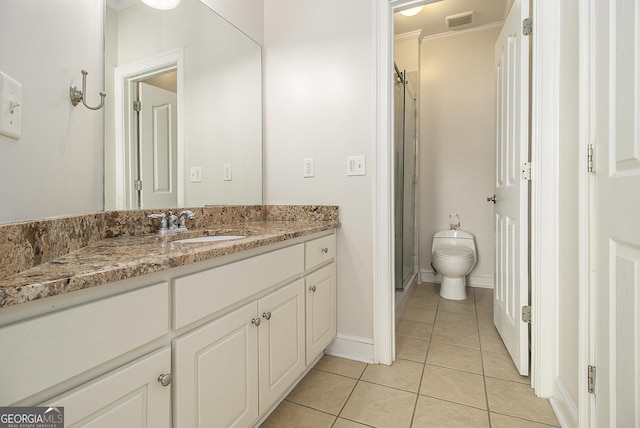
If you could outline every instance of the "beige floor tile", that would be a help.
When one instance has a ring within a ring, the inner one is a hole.
[[[480,349],[480,342],[477,328],[453,325],[441,322],[436,324],[433,329],[433,332],[431,338],[431,343],[435,342],[446,343],[478,349]]]
[[[390,366],[379,364],[374,364],[368,365],[362,376],[362,380],[377,384],[399,389],[410,392],[418,393],[424,364],[412,361],[398,359]]]
[[[494,296],[493,289],[487,288],[474,288],[475,301],[476,305],[481,306],[488,306],[493,307],[493,298]]]
[[[483,376],[471,373],[441,367],[433,366],[426,364],[420,390],[420,394],[482,409],[487,409]]]
[[[482,410],[429,397],[423,396],[419,396],[415,411],[412,428],[428,427],[433,428],[489,428],[489,423],[488,414],[486,410]]]
[[[496,330],[493,331],[489,330],[479,331],[481,350],[496,353],[509,354],[500,336]]]
[[[516,418],[500,414],[494,413],[490,413],[491,424],[492,428],[548,428],[554,425],[549,425]]]
[[[488,351],[482,351],[482,357],[485,376],[518,382],[521,383],[530,384],[530,379],[526,376],[521,376],[517,370],[511,358],[508,354],[487,352]]]
[[[366,425],[365,425],[345,419],[341,418],[338,418],[334,424],[332,428],[367,428],[370,426]]]
[[[429,349],[426,362],[428,364],[481,374],[483,374],[482,360],[480,350],[443,343],[433,342]]]
[[[354,421],[368,425],[383,428],[404,428],[410,426],[416,399],[416,394],[366,382],[360,381],[357,385],[343,410],[339,416]]]
[[[424,363],[426,358],[429,344],[429,342],[425,340],[414,339],[409,337],[396,336],[396,358]]]
[[[330,428],[337,417],[284,400],[274,411],[259,427],[264,428],[321,428],[325,427]]]
[[[366,363],[332,356],[328,355],[324,355],[314,368],[320,370],[357,379],[361,376],[367,365]]]
[[[287,400],[299,404],[334,415],[338,415],[354,388],[357,381],[354,379],[319,370],[314,369],[309,372],[287,397]]]
[[[424,298],[432,300],[439,300],[440,284],[434,283],[424,283],[416,285],[416,288],[413,297]]]
[[[457,328],[463,328],[477,330],[477,320],[475,314],[465,314],[442,311],[438,310],[434,324],[448,327]]]
[[[431,324],[424,323],[407,320],[401,320],[396,329],[396,335],[406,337],[428,341],[430,338],[432,333],[433,325]]]
[[[536,397],[532,388],[524,384],[487,377],[486,383],[489,406],[491,411],[537,422],[555,425],[559,424],[548,400]]]
[[[483,305],[476,305],[476,312],[479,318],[484,318],[493,319],[493,306]]]
[[[455,301],[442,299],[438,306],[438,311],[463,314],[475,316],[476,312],[475,304],[468,299],[464,301]]]
[[[478,320],[478,328],[480,332],[485,331],[496,332],[497,334],[497,331],[494,324],[493,318],[478,317],[477,322]]]
[[[437,310],[438,306],[438,299],[428,299],[416,297],[412,297],[408,302],[408,307],[415,307],[424,309]]]
[[[436,311],[431,309],[425,309],[416,307],[408,306],[405,310],[402,319],[407,320],[425,323],[433,324],[436,316]]]

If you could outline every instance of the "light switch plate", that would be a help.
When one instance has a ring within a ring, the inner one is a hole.
[[[223,181],[232,181],[232,165],[231,163],[227,163],[223,165],[224,175]]]
[[[190,182],[194,183],[197,182],[202,182],[202,168],[199,166],[195,167],[191,167],[190,172]]]
[[[1,72],[0,73],[0,134],[15,139],[20,139],[21,133],[21,119],[23,107],[22,104],[22,85],[14,79]]]
[[[347,176],[359,176],[366,175],[366,163],[365,156],[351,156],[347,157]]]

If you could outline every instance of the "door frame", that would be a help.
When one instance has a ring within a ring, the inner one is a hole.
[[[531,225],[531,293],[533,306],[531,344],[531,382],[537,396],[552,397],[556,370],[558,326],[557,315],[557,290],[559,279],[557,230],[558,224],[557,175],[559,131],[558,115],[559,107],[559,50],[556,42],[559,31],[558,22],[558,6],[555,0],[533,0],[532,18],[536,28],[533,35],[531,116],[532,132],[531,148],[532,152]],[[374,294],[373,298],[374,316],[374,363],[391,364],[395,358],[393,266],[393,188],[392,139],[390,121],[393,116],[391,74],[393,35],[392,19],[394,11],[431,2],[422,0],[376,0],[374,7],[374,20],[375,102],[376,122],[374,148],[374,190],[373,194],[374,214]]]
[[[137,81],[172,70],[177,70],[177,157],[176,161],[177,177],[177,207],[184,206],[184,48],[177,49],[115,68],[114,102],[115,106],[115,172],[116,210],[133,209],[133,195],[131,183],[133,178],[132,145],[132,135],[138,131],[133,128],[131,119],[128,114],[130,110],[125,107],[125,103],[132,96],[131,86]]]

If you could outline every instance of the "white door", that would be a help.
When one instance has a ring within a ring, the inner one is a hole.
[[[591,62],[595,89],[592,101],[595,160],[594,164],[595,176],[595,240],[595,275],[593,303],[595,310],[595,364],[597,369],[595,397],[596,416],[595,427],[640,427],[640,32],[640,5],[637,0],[594,0],[595,58]]]
[[[141,208],[152,208],[175,207],[177,202],[177,93],[139,82],[138,95],[142,105],[139,120],[139,150],[140,158],[139,163],[142,188],[140,195]]]
[[[496,92],[496,172],[495,195],[496,263],[494,299],[494,322],[520,374],[529,375],[529,334],[528,325],[521,321],[521,308],[528,304],[528,183],[521,175],[521,165],[528,160],[528,116],[529,44],[522,32],[522,22],[528,16],[529,0],[516,0],[506,20],[495,47]]]

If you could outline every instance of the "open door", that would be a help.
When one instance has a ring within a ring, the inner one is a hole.
[[[520,374],[529,375],[529,327],[521,318],[522,307],[528,305],[529,296],[528,245],[528,226],[529,180],[521,170],[529,156],[529,42],[523,34],[523,20],[529,16],[529,0],[516,0],[506,20],[495,47],[496,93],[496,157],[495,208],[496,264],[494,298],[494,322]]]
[[[590,101],[592,138],[594,158],[593,172],[595,180],[593,230],[595,272],[592,299],[595,332],[595,365],[597,372],[595,379],[595,419],[593,427],[640,427],[640,34],[640,5],[637,0],[593,0],[591,5],[593,12],[593,29],[590,68],[594,90]],[[586,367],[580,370],[586,377]]]
[[[138,150],[139,156],[140,208],[177,207],[177,97],[176,93],[141,82],[139,82],[138,95],[141,106],[139,113],[139,142]]]

